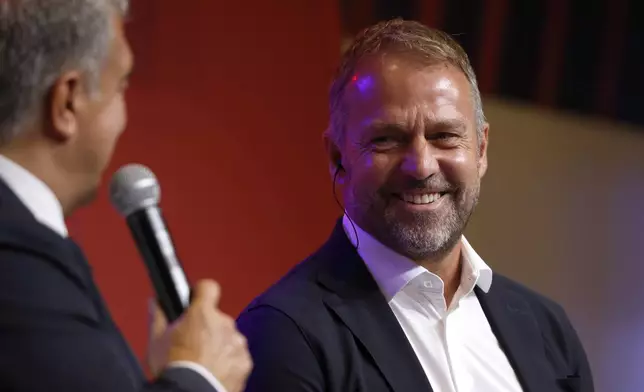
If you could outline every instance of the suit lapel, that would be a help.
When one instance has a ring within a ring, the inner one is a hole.
[[[509,360],[525,392],[541,392],[545,375],[551,372],[546,366],[547,362],[544,342],[537,322],[528,303],[513,291],[506,288],[502,280],[497,279],[487,294],[477,287],[476,293],[480,303],[501,346]]]
[[[341,222],[338,222],[331,238],[316,256],[324,260],[324,268],[319,272],[318,279],[320,283],[332,292],[324,298],[326,304],[344,323],[368,352],[393,391],[401,392],[412,391],[432,391],[423,369],[397,320],[368,270],[344,233]]]

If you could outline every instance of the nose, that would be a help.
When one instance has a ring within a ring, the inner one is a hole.
[[[421,140],[414,141],[409,147],[404,157],[401,168],[403,172],[412,177],[419,180],[423,180],[438,172],[439,168],[437,158],[431,144],[424,138]]]

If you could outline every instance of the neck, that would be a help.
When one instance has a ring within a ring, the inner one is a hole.
[[[447,307],[449,307],[454,296],[460,285],[462,270],[461,256],[462,244],[460,240],[445,255],[438,259],[421,261],[417,261],[418,264],[440,277],[444,284],[444,295]]]
[[[75,210],[78,204],[75,195],[70,190],[75,188],[70,185],[71,179],[67,176],[61,175],[58,162],[56,160],[56,154],[51,147],[34,140],[23,140],[14,141],[8,145],[0,147],[0,154],[10,159],[25,169],[45,183],[52,191],[60,203],[64,214],[67,217]]]
[[[452,245],[446,247],[448,250],[428,258],[418,259],[397,248],[386,241],[386,237],[379,236],[377,230],[367,230],[364,228],[370,226],[359,220],[355,220],[347,213],[349,219],[380,242],[391,249],[409,258],[419,265],[425,268],[430,272],[440,277],[444,284],[444,296],[448,308],[460,284],[462,272],[461,256],[462,248],[462,243],[460,235]]]

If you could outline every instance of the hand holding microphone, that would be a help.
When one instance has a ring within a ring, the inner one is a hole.
[[[234,319],[218,310],[217,306],[220,296],[219,285],[211,280],[202,280],[195,285],[192,303],[178,321],[168,327],[164,314],[158,305],[155,310],[151,327],[151,336],[148,360],[152,373],[158,373],[168,364],[186,361],[199,364],[209,370],[224,386],[228,392],[240,392],[244,390],[247,378],[252,368],[252,361],[249,354],[245,337],[237,331]]]
[[[252,363],[244,336],[238,332],[232,318],[218,310],[220,291],[218,284],[210,279],[198,282],[191,294],[189,284],[175,251],[173,243],[159,207],[160,187],[154,174],[143,165],[131,164],[123,167],[115,174],[110,185],[110,194],[113,205],[125,218],[146,266],[160,305],[155,307],[153,318],[149,356],[151,371],[156,374],[171,363],[188,362],[198,364],[210,371],[229,392],[242,391],[252,367]]]

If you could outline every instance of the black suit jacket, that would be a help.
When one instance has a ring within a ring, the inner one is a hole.
[[[143,371],[111,318],[92,277],[92,272],[81,251],[71,240],[63,238],[39,222],[4,183],[0,181],[0,391],[30,392],[35,391],[98,392],[170,391],[201,392],[213,392],[214,388],[202,376],[188,369],[174,369],[166,371],[157,381],[146,382]]]
[[[337,392],[355,391],[376,392],[385,391],[408,392],[433,390],[401,327],[367,268],[345,234],[340,220],[328,242],[309,258],[298,265],[266,292],[254,300],[238,317],[238,327],[247,336],[255,367],[248,381],[247,391]],[[583,348],[565,313],[559,305],[496,273],[488,294],[477,288],[476,293],[494,332],[511,363],[525,392],[593,392],[593,384],[590,369]]]

